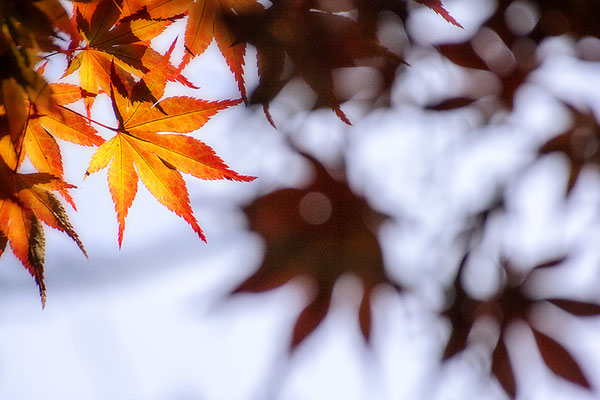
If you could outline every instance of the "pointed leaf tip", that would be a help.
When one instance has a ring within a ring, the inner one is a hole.
[[[549,302],[562,309],[565,311],[577,316],[594,316],[600,314],[600,305],[594,303],[590,303],[572,300],[562,299],[548,299]]]
[[[441,0],[415,0],[419,3],[424,5],[428,7],[444,18],[448,22],[458,27],[459,28],[464,29],[464,27],[450,15],[450,14],[444,7]]]
[[[370,300],[371,294],[370,290],[365,290],[359,308],[359,314],[358,312],[359,320],[359,324],[361,332],[366,343],[369,344],[371,337],[371,327],[372,321]]]
[[[537,330],[532,328],[537,345],[544,362],[553,373],[573,383],[583,387],[589,389],[590,385],[577,362],[563,346],[555,340]]]
[[[352,126],[352,124],[345,114],[341,109],[342,108],[338,106],[332,109],[334,110],[334,111],[337,116],[345,123],[350,126]]]
[[[492,355],[492,367],[491,365],[492,372],[496,377],[499,382],[510,398],[515,398],[517,393],[516,383],[514,373],[511,366],[509,356],[502,336],[501,336]]]
[[[320,325],[325,318],[328,312],[331,299],[331,292],[328,290],[324,290],[323,292],[319,293],[313,301],[305,307],[298,317],[294,328],[290,348],[290,352],[292,352]]]

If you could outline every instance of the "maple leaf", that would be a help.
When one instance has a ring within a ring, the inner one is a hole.
[[[208,101],[187,97],[172,97],[163,99],[155,104],[156,100],[162,98],[166,82],[170,55],[174,47],[174,42],[160,64],[144,76],[131,90],[131,95],[126,97],[117,90],[110,89],[113,107],[119,125],[115,136],[98,148],[91,160],[86,175],[96,172],[110,165],[108,176],[109,187],[115,207],[119,224],[118,241],[121,247],[127,213],[137,193],[137,183],[139,178],[158,201],[189,223],[201,239],[206,240],[192,212],[186,185],[179,171],[201,179],[224,179],[240,181],[250,181],[256,178],[240,175],[229,169],[210,147],[196,139],[183,135],[155,133],[163,132],[187,133],[200,128],[218,111],[240,103],[240,100]],[[113,65],[112,79],[118,87],[125,84],[120,81]]]
[[[259,198],[245,208],[245,212],[250,222],[250,228],[261,235],[267,244],[263,263],[257,271],[233,290],[231,294],[247,292],[262,292],[281,286],[298,277],[308,278],[314,287],[314,296],[297,318],[289,349],[294,350],[303,340],[319,326],[328,313],[334,286],[341,276],[350,274],[360,279],[363,285],[363,292],[358,314],[359,325],[364,339],[369,341],[371,329],[371,297],[376,287],[386,285],[401,290],[389,277],[384,268],[380,245],[373,231],[385,217],[372,209],[364,199],[354,194],[345,181],[336,180],[316,159],[305,155],[315,169],[314,182],[302,189],[282,189]]]
[[[105,141],[97,135],[96,131],[85,118],[64,107],[64,104],[68,104],[81,98],[81,90],[74,85],[64,84],[47,85],[47,89],[52,95],[52,103],[50,107],[35,102],[20,96],[19,98],[26,113],[23,125],[17,132],[10,128],[10,118],[8,129],[12,145],[18,155],[17,160],[13,169],[17,170],[24,158],[28,156],[35,168],[40,172],[46,172],[62,179],[63,175],[62,159],[59,147],[55,137],[85,146],[98,145]],[[0,109],[0,118],[10,117],[11,111],[15,112],[12,107],[7,105]],[[74,202],[66,190],[60,189],[61,195],[75,208]],[[24,92],[13,87],[18,94]]]
[[[513,399],[516,395],[517,389],[513,370],[509,361],[504,336],[506,326],[517,319],[528,323],[535,337],[537,346],[544,362],[555,374],[585,388],[591,387],[577,362],[561,344],[532,326],[530,319],[531,310],[539,304],[550,303],[576,316],[585,316],[600,315],[600,305],[568,299],[551,297],[539,298],[532,296],[527,290],[535,281],[533,272],[555,267],[566,261],[564,256],[536,266],[526,275],[514,272],[518,270],[506,260],[503,260],[501,266],[506,275],[506,282],[496,295],[487,300],[476,300],[465,291],[460,282],[460,277],[470,253],[469,250],[462,259],[452,291],[454,300],[451,307],[442,313],[451,323],[451,334],[443,353],[444,360],[452,356],[466,347],[468,336],[475,322],[484,315],[495,320],[500,328],[500,336],[492,354],[492,371],[504,389]]]
[[[14,76],[4,77],[0,74],[0,112],[4,131],[8,133],[15,144],[19,143],[31,111],[29,105],[30,101],[48,109],[52,109],[56,104],[52,96],[52,92],[47,83],[40,74],[28,67],[25,63],[18,62],[18,74],[11,70],[11,60],[10,51],[0,55],[0,63],[8,64],[7,73]]]
[[[78,114],[63,106],[81,98],[81,89],[74,85],[66,84],[54,84],[50,86],[57,106],[50,109],[39,108],[33,103],[25,102],[26,107],[35,110],[29,113],[24,131],[15,147],[19,149],[18,154],[17,170],[26,155],[28,156],[34,167],[40,172],[45,172],[62,179],[64,174],[60,149],[55,137],[84,146],[98,146],[104,142],[87,120]],[[61,189],[60,193],[72,207],[76,208],[72,198],[66,190]]]
[[[8,29],[3,29],[0,35],[19,44],[19,53],[27,59],[29,55],[33,56],[27,63],[32,68],[41,51],[47,52],[59,50],[59,46],[53,41],[58,37],[57,33],[61,30],[69,35],[74,30],[69,20],[68,15],[59,0],[5,0],[0,3],[0,25],[4,25]]]
[[[70,109],[65,106],[74,102],[85,96],[82,89],[76,85],[61,83],[48,85],[52,91],[53,97],[58,107],[52,109],[48,109],[37,107],[35,113],[29,116],[28,127],[39,126],[58,138],[73,143],[84,146],[97,146],[103,143],[104,139],[97,135],[96,129],[91,126],[89,120]]]
[[[531,72],[539,67],[540,61],[536,55],[536,47],[548,37],[567,34],[577,39],[583,37],[599,37],[600,27],[590,15],[600,15],[600,3],[594,0],[534,0],[528,3],[526,7],[539,16],[529,31],[522,31],[512,24],[516,17],[507,17],[512,12],[511,7],[516,4],[513,0],[501,0],[496,2],[496,9],[483,24],[475,35],[466,37],[463,41],[439,44],[436,49],[449,60],[459,66],[490,71],[495,75],[491,80],[496,85],[496,78],[501,84],[497,96],[502,104],[512,109],[516,91],[526,82]],[[443,14],[443,8],[436,9],[435,5],[441,6],[440,0],[415,0]],[[479,83],[466,86],[467,91],[479,93],[481,97],[487,96],[491,93],[481,93],[480,87],[486,86]]]
[[[65,211],[60,202],[49,190],[64,190],[75,187],[66,183],[61,179],[46,173],[20,174],[6,164],[5,155],[12,147],[9,140],[1,140],[0,144],[3,156],[0,160],[0,255],[4,250],[6,243],[10,244],[14,254],[23,264],[34,278],[38,286],[43,306],[46,299],[44,279],[44,233],[40,221],[65,233],[73,239],[83,253],[87,257],[84,247],[69,221]],[[16,155],[12,155],[9,159],[16,160]]]
[[[185,38],[185,44],[187,52],[181,65],[186,65],[193,56],[203,53],[214,38],[231,71],[234,76],[243,99],[247,103],[247,97],[244,83],[243,70],[246,43],[238,42],[223,19],[223,14],[230,14],[243,15],[254,14],[262,10],[262,6],[254,0],[208,0],[204,1],[197,1],[190,9]]]
[[[315,2],[309,1],[277,2],[263,12],[252,15],[228,15],[224,17],[237,40],[253,44],[257,48],[259,84],[250,97],[250,103],[262,104],[271,123],[273,123],[268,112],[268,105],[280,92],[284,86],[294,78],[300,78],[308,84],[317,96],[314,108],[327,107],[332,109],[341,120],[349,124],[351,123],[341,109],[341,103],[347,100],[334,90],[334,73],[337,69],[359,66],[372,66],[379,71],[394,70],[403,62],[400,57],[379,44],[376,31],[370,23],[366,25],[360,17],[355,20],[347,16],[315,8]]]
[[[565,154],[569,163],[570,172],[566,190],[566,195],[570,194],[584,166],[590,164],[598,168],[600,167],[600,152],[598,149],[598,144],[600,140],[600,128],[594,116],[590,112],[584,113],[580,112],[569,106],[572,116],[572,124],[567,130],[549,140],[539,148],[538,152],[540,156],[556,152]]]
[[[494,13],[475,36],[481,39],[480,43],[472,39],[457,43],[443,43],[436,47],[442,55],[455,64],[461,67],[489,71],[501,82],[499,93],[494,93],[504,106],[512,108],[516,92],[527,79],[530,73],[538,67],[539,63],[533,51],[524,51],[516,52],[523,39],[521,35],[516,34],[507,26],[505,17],[508,4],[503,4]],[[476,85],[466,86],[467,91],[478,94],[481,98],[487,96],[491,93],[482,92]],[[492,29],[499,34],[493,36],[486,33],[488,29]],[[497,52],[487,52],[483,49],[496,48]],[[475,42],[480,44],[474,47]]]
[[[69,63],[68,67],[63,76],[67,76],[79,70],[80,87],[87,92],[97,94],[103,91],[109,93],[111,89],[111,69],[113,64],[121,80],[133,84],[134,80],[132,76],[140,77],[158,65],[163,57],[149,46],[151,40],[163,31],[174,20],[165,18],[160,20],[140,18],[129,19],[125,21],[119,21],[122,14],[122,0],[100,0],[96,2],[75,5],[74,21],[82,35],[80,39],[84,41],[83,47],[70,51],[80,51]],[[190,87],[195,87],[173,66],[169,64],[166,74],[169,79],[177,81]],[[89,110],[94,97],[86,97],[86,105]]]
[[[0,3],[0,63],[2,67],[0,71],[0,104],[3,108],[4,114],[2,118],[7,124],[7,130],[16,144],[22,135],[28,118],[29,110],[27,102],[31,101],[50,110],[55,105],[51,90],[45,80],[35,68],[36,64],[40,61],[42,52],[60,52],[61,48],[57,44],[60,32],[70,34],[75,32],[65,9],[58,0],[5,0]]]
[[[237,39],[224,20],[225,15],[243,15],[256,14],[263,10],[263,6],[255,0],[204,0],[200,1],[186,0],[152,0],[145,5],[148,14],[153,18],[172,18],[184,13],[188,14],[185,36],[185,45],[186,53],[178,69],[183,69],[190,61],[194,57],[204,52],[214,39],[234,76],[243,100],[247,103],[247,98],[243,74],[244,60],[246,44]],[[140,6],[132,6],[132,10]]]

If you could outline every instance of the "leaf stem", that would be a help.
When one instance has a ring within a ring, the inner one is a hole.
[[[20,140],[18,144],[18,148],[17,157],[16,161],[15,166],[12,171],[15,174],[20,165],[22,152],[23,149],[24,139],[27,131],[29,119],[30,119],[32,107],[33,105],[31,101],[30,100],[29,104],[27,116],[24,127],[23,128],[23,133],[19,138]]]
[[[102,127],[110,130],[114,132],[119,132],[119,129],[108,126],[93,119],[79,113],[73,110],[62,105],[58,106],[63,109],[71,112],[82,117],[83,118]]]

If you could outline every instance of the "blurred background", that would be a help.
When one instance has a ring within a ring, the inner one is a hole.
[[[372,80],[382,80],[370,66],[337,70],[336,90],[349,98],[341,106],[352,125],[345,124],[328,108],[317,108],[309,85],[295,78],[269,103],[275,130],[260,108],[239,106],[221,112],[192,135],[210,145],[234,171],[259,178],[250,183],[187,180],[193,210],[208,240],[201,242],[188,225],[156,202],[142,184],[129,214],[122,249],[118,250],[116,217],[106,182],[106,170],[82,180],[93,150],[61,142],[67,181],[78,186],[72,193],[79,210],[69,215],[91,258],[87,261],[68,237],[48,228],[46,264],[47,305],[42,311],[34,280],[9,251],[4,254],[0,274],[0,398],[186,400],[213,399],[506,399],[511,395],[524,399],[591,399],[599,397],[600,332],[598,283],[600,179],[597,171],[600,52],[596,1],[573,2],[448,0],[443,5],[464,28],[453,26],[429,8],[410,2],[406,16],[384,12],[378,21],[380,42],[405,59],[388,91],[372,91]],[[198,91],[170,84],[167,95],[190,95],[209,100],[240,98],[237,86],[215,42],[183,70]],[[153,45],[162,54],[181,32],[185,20],[174,23]],[[249,89],[258,85],[255,47],[247,48],[245,77]],[[107,97],[95,101],[92,115],[110,125],[115,123]],[[67,62],[56,58],[47,68],[47,80],[59,79]],[[172,59],[176,65],[185,52],[179,42]]]

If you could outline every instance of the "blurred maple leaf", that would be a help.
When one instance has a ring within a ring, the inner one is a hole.
[[[386,217],[371,208],[366,200],[356,195],[344,180],[335,179],[322,164],[312,157],[305,155],[314,169],[314,180],[304,189],[282,189],[259,198],[245,208],[245,212],[250,222],[250,228],[262,236],[266,243],[266,251],[263,263],[257,271],[237,287],[232,293],[253,292],[263,292],[283,285],[295,278],[308,278],[315,289],[314,296],[298,317],[291,340],[290,349],[294,350],[306,337],[316,329],[326,316],[329,310],[334,285],[344,274],[350,274],[361,280],[364,289],[358,313],[360,328],[365,339],[369,340],[371,329],[371,297],[375,288],[380,285],[388,285],[400,290],[399,286],[388,276],[384,266],[380,245],[374,231]]]
[[[329,5],[309,0],[275,2],[271,7],[260,13],[244,15],[226,15],[225,20],[238,41],[251,43],[257,48],[259,84],[250,97],[250,103],[262,104],[269,121],[274,124],[268,111],[269,104],[280,92],[286,84],[295,78],[302,78],[316,94],[316,100],[313,108],[327,107],[332,109],[340,119],[349,124],[349,120],[341,109],[341,103],[347,99],[340,96],[335,90],[334,79],[335,69],[360,66],[370,66],[379,71],[395,71],[403,61],[401,57],[389,51],[378,42],[376,29],[372,20],[359,17],[355,19],[337,12],[336,1]],[[394,79],[383,79],[390,86]],[[389,88],[380,88],[379,93]]]
[[[570,171],[566,194],[569,195],[578,178],[580,173],[585,165],[593,165],[597,168],[600,168],[600,128],[594,116],[590,113],[582,113],[571,107],[572,122],[570,127],[564,132],[552,138],[540,147],[539,154],[542,155],[553,153],[561,153],[565,155],[569,163]]]
[[[505,107],[512,108],[516,91],[525,83],[529,76],[539,65],[536,49],[543,40],[552,36],[567,35],[576,38],[589,36],[600,37],[600,28],[595,19],[589,17],[600,15],[600,3],[595,0],[533,0],[525,3],[512,0],[501,0],[497,2],[495,10],[474,35],[459,42],[443,43],[436,47],[442,55],[459,66],[492,72],[501,84],[497,97]],[[490,93],[478,93],[478,87],[466,87],[467,96],[486,96]],[[437,0],[419,1],[421,3],[437,3]],[[438,105],[431,105],[431,109],[437,109]]]
[[[61,49],[55,42],[61,29],[68,32],[74,31],[64,10],[58,0],[45,0],[41,1],[23,0],[5,0],[0,3],[0,69],[0,105],[3,114],[1,123],[4,133],[8,133],[14,139],[21,135],[27,122],[29,111],[27,101],[32,101],[39,105],[49,109],[53,107],[54,103],[52,93],[43,77],[34,68],[41,59],[41,52],[55,52]]]
[[[489,300],[476,300],[462,287],[461,278],[471,251],[467,251],[464,256],[451,291],[453,299],[452,305],[441,314],[449,319],[451,326],[451,334],[443,353],[443,360],[447,359],[467,347],[469,334],[475,322],[484,316],[493,319],[498,325],[501,332],[492,354],[492,371],[504,389],[513,399],[516,395],[517,389],[514,372],[510,363],[504,337],[505,327],[516,319],[527,322],[534,335],[538,349],[546,365],[557,375],[589,390],[590,385],[577,362],[559,342],[536,329],[530,322],[532,309],[539,304],[550,303],[576,316],[585,316],[600,315],[600,305],[568,299],[551,297],[541,298],[532,295],[528,288],[535,283],[535,271],[555,267],[566,261],[564,256],[536,266],[527,274],[517,273],[518,269],[507,260],[502,260],[501,268],[505,275],[505,281],[497,293]]]

